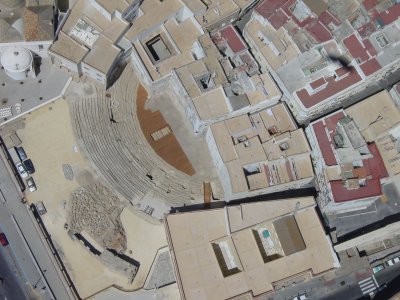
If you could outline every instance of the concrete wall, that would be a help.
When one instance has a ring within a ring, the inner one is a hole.
[[[82,74],[93,79],[102,83],[102,84],[106,84],[107,80],[107,75],[104,73],[96,69],[89,65],[84,62],[81,63],[82,67]]]
[[[221,157],[215,140],[212,131],[209,127],[206,134],[206,140],[210,153],[213,163],[217,171],[224,193],[225,197],[225,201],[232,200],[232,186],[229,174],[227,169]]]
[[[82,71],[80,63],[78,64],[63,57],[56,54],[52,52],[49,52],[49,55],[52,59],[53,64],[57,65],[58,66],[64,67],[73,72],[77,73],[78,77],[82,75]]]
[[[34,42],[23,42],[5,43],[1,43],[0,46],[0,52],[3,52],[6,48],[13,47],[22,47],[30,50],[34,56],[45,57],[49,57],[48,50],[52,43],[52,41],[36,41]]]

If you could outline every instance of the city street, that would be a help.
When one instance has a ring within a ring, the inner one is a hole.
[[[26,287],[25,283],[26,281],[21,271],[15,262],[15,258],[9,245],[5,247],[0,247],[0,277],[3,283],[0,286],[0,299],[6,299],[10,300],[15,299],[29,299],[24,291]]]
[[[337,277],[331,280],[324,279],[324,277],[315,279],[295,286],[286,288],[264,298],[263,297],[257,298],[260,300],[291,300],[296,296],[303,294],[307,294],[308,299],[312,299],[341,300],[345,299],[352,300],[359,299],[363,297],[369,298],[369,290],[373,289],[374,292],[378,292],[376,288],[388,283],[397,277],[400,272],[400,264],[398,264],[387,268],[378,273],[374,274],[374,278],[370,275],[370,271],[364,269],[362,270],[356,270],[352,273]],[[363,287],[371,287],[368,289]]]
[[[0,160],[0,191],[4,197],[0,203],[0,229],[6,234],[9,244],[1,252],[8,251],[8,257],[15,258],[13,264],[8,263],[9,268],[15,268],[11,272],[15,275],[15,270],[19,268],[22,272],[16,274],[13,280],[9,282],[5,280],[1,291],[13,289],[17,279],[18,285],[23,286],[27,281],[30,290],[44,299],[71,299],[50,257],[40,236],[33,223],[26,205],[21,202],[21,195],[9,174],[8,170],[2,157]],[[10,277],[10,272],[6,272],[6,278]],[[8,299],[22,299],[20,298],[7,298]],[[31,292],[30,297],[33,296]]]

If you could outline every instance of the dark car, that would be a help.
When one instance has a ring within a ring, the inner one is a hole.
[[[26,153],[23,147],[17,147],[16,150],[19,157],[21,161],[25,160],[27,157]]]
[[[9,243],[4,233],[0,233],[0,242],[2,245],[3,246],[7,246]]]
[[[33,174],[35,171],[34,165],[33,164],[31,160],[30,159],[26,159],[28,160],[23,161],[23,164],[25,168],[29,174]]]

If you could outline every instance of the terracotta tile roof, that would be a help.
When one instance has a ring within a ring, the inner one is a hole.
[[[373,58],[362,64],[360,66],[362,70],[366,77],[374,73],[380,69],[381,69],[381,66],[378,61],[374,58]]]

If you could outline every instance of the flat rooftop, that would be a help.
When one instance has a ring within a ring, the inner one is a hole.
[[[176,69],[195,61],[193,51],[199,37],[205,33],[194,22],[192,18],[186,18],[177,23],[175,16],[183,7],[180,1],[175,1],[153,2],[144,2],[141,7],[144,11],[144,15],[140,16],[134,23],[130,30],[125,34],[125,38],[132,42],[138,54],[149,74],[151,78],[155,81],[169,74],[171,70]]]
[[[243,115],[219,122],[211,125],[211,131],[222,161],[225,165],[230,178],[233,193],[271,188],[273,186],[313,177],[313,171],[309,154],[311,150],[302,129],[298,129],[284,104],[280,104],[251,115]]]
[[[89,0],[77,0],[72,8],[67,20],[63,26],[62,31],[68,35],[71,35],[71,32],[75,27],[79,20],[83,20],[87,24],[91,26],[100,33],[104,36],[110,40],[110,43],[115,43],[122,35],[129,26],[129,23],[119,18],[114,18],[110,21],[104,16],[93,6],[91,4]],[[118,1],[113,1],[109,3],[118,4]],[[79,39],[75,38],[78,42],[82,43]],[[114,6],[118,9],[118,5]]]
[[[379,152],[385,167],[390,176],[392,176],[400,173],[400,154],[398,150],[397,144],[400,137],[400,110],[395,104],[390,94],[385,90],[382,91],[346,109],[345,110],[346,114],[352,117],[359,129],[361,133],[367,142],[374,142]]]
[[[60,56],[77,64],[82,61],[99,71],[107,74],[119,55],[121,51],[115,44],[129,26],[129,23],[122,19],[115,17],[110,21],[105,17],[91,4],[89,0],[78,0],[73,6],[69,15],[58,36],[58,38],[53,44],[49,50],[54,54]],[[113,5],[109,4],[106,6],[113,11],[121,8],[121,1],[113,1]]]
[[[305,272],[316,275],[334,268],[334,254],[315,210],[315,202],[312,197],[259,202],[230,206],[226,208],[173,214],[167,216],[165,226],[172,255],[178,284],[183,299],[225,299],[246,293],[250,293],[255,296],[274,290],[274,284],[287,278]],[[296,205],[298,210],[294,215]]]
[[[140,37],[140,35],[150,30],[154,27],[159,27],[163,23],[173,16],[184,7],[181,1],[175,0],[171,0],[167,1],[143,1],[140,8],[144,15],[139,16],[134,22],[134,26],[133,26],[125,33],[124,37],[133,42]]]
[[[196,19],[203,28],[210,26],[232,15],[239,13],[241,9],[234,0],[227,0],[223,1],[211,0],[206,1],[196,0],[182,0],[185,4],[194,14]]]
[[[389,93],[385,90],[374,95],[346,109],[335,112],[310,124],[317,146],[314,151],[320,151],[315,157],[321,157],[324,165],[323,171],[334,202],[340,202],[377,197],[382,195],[381,179],[398,174],[400,170],[400,157],[397,146],[397,142],[400,135],[400,112]]]

